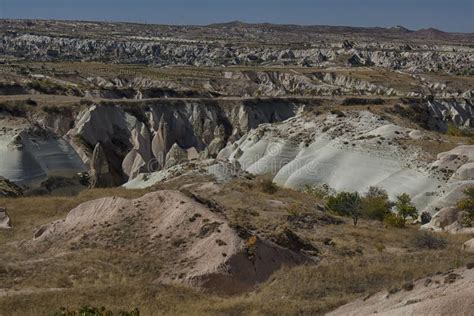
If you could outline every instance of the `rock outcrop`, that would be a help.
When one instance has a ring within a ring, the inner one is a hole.
[[[107,159],[106,155],[103,148],[99,141],[94,148],[90,162],[90,188],[101,188],[113,186],[114,183]]]
[[[451,121],[454,125],[464,127],[474,127],[474,106],[470,100],[464,100],[460,102],[443,100],[437,101],[436,100],[432,102],[428,102],[428,107],[431,113],[432,117],[446,123]]]
[[[168,153],[167,152],[166,159],[165,168],[169,168],[184,162],[188,160],[188,155],[187,151],[182,148],[176,143],[171,147],[171,148]]]
[[[0,206],[0,229],[11,229],[12,227],[11,219],[10,218],[5,208],[1,208]]]
[[[463,244],[463,250],[466,252],[474,254],[474,238],[472,239],[471,239],[467,241]]]
[[[176,101],[164,106],[165,101],[141,106],[137,104],[132,112],[126,106],[103,106],[93,105],[80,113],[74,128],[67,133],[67,137],[86,164],[91,158],[91,150],[99,141],[104,152],[115,185],[119,185],[136,177],[139,173],[157,171],[188,159],[197,158],[200,154],[214,156],[224,147],[232,136],[241,135],[256,127],[261,123],[280,121],[293,116],[302,105],[289,101],[274,101],[269,100],[256,103],[227,101],[220,105],[213,101],[189,101]]]
[[[19,196],[23,194],[23,190],[18,186],[7,179],[4,178],[0,176],[0,197],[15,197]]]
[[[465,214],[465,213],[459,210],[455,207],[445,207],[440,210],[434,214],[430,222],[426,224],[421,227],[423,229],[439,232],[460,233],[465,234],[474,233],[474,227],[464,227],[462,224]]]

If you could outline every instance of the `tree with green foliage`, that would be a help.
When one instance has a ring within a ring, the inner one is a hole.
[[[369,198],[377,198],[379,197],[387,200],[389,199],[387,191],[382,188],[375,186],[371,186],[367,189],[369,190],[366,192],[364,197]]]
[[[414,219],[418,217],[418,211],[414,205],[413,204],[409,195],[405,193],[403,193],[397,196],[397,200],[395,204],[396,212],[397,210],[397,215],[402,219],[403,225],[406,223],[406,218],[410,217]]]
[[[140,316],[140,313],[137,307],[130,311],[119,311],[115,313],[109,310],[104,307],[96,307],[85,305],[80,308],[76,310],[75,309],[71,310],[65,307],[61,307],[58,311],[50,314],[56,316],[115,316],[113,315],[122,316]]]
[[[386,216],[390,213],[391,203],[388,196],[387,192],[383,189],[378,187],[369,187],[367,192],[362,199],[361,204],[361,210],[362,216],[369,219],[383,221]]]
[[[328,208],[337,214],[344,216],[348,216],[352,218],[354,226],[356,226],[361,215],[361,200],[360,195],[356,192],[341,192],[333,196],[329,197],[327,205]]]
[[[470,227],[474,226],[474,186],[470,186],[464,190],[464,194],[467,196],[461,200],[457,203],[457,208],[465,213],[462,224],[466,227]]]

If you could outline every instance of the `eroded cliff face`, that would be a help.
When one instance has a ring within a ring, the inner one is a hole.
[[[0,127],[2,132],[0,135],[0,175],[19,185],[34,186],[38,185],[49,177],[54,176],[73,177],[76,173],[86,171],[87,169],[73,148],[66,140],[62,138],[60,132],[61,128],[59,122],[61,115],[52,120],[46,116],[42,120],[32,121],[27,118],[23,118],[7,116],[0,119]],[[44,125],[44,122],[52,124],[49,126]],[[63,117],[62,120],[67,121],[67,117]]]
[[[293,116],[306,105],[310,105],[313,101],[306,102],[286,100],[166,100],[157,101],[82,105],[64,110],[48,111],[37,111],[33,108],[28,112],[22,113],[23,117],[15,117],[9,113],[3,113],[0,121],[2,132],[0,139],[0,175],[17,183],[33,187],[52,176],[72,177],[79,173],[90,171],[94,186],[116,186],[134,178],[140,173],[160,170],[188,160],[211,157],[215,157],[220,150],[260,124],[281,121]]]
[[[318,153],[318,146],[332,149],[337,157],[352,154],[341,153],[334,145],[341,142],[343,132],[333,135],[322,131],[318,140],[307,134],[309,143],[312,140],[317,142],[306,149],[301,144],[294,144],[294,136],[282,134],[274,145],[270,140],[273,137],[262,136],[275,127],[272,124],[259,127],[263,123],[281,122],[296,116],[306,108],[318,106],[320,101],[314,99],[173,99],[138,101],[111,102],[44,111],[40,114],[31,110],[22,117],[5,114],[1,121],[2,131],[0,153],[1,154],[0,175],[18,184],[34,187],[52,176],[74,177],[77,173],[89,172],[94,187],[117,186],[135,178],[140,174],[163,170],[190,160],[200,160],[217,156],[239,161],[243,169],[261,174],[269,171],[268,157],[253,165],[245,156],[253,153],[257,162],[269,146],[280,151],[283,158],[292,160],[306,153]],[[471,100],[432,100],[419,101],[416,106],[409,106],[410,111],[418,107],[422,113],[401,113],[413,117],[418,115],[421,121],[417,123],[435,131],[446,131],[449,121],[456,126],[468,128],[472,125],[473,106]],[[354,119],[354,122],[340,122],[341,128],[360,129],[369,120],[375,130],[380,124],[376,116],[369,116],[366,114]],[[379,176],[388,175],[403,169],[399,162],[393,163],[393,156],[386,162],[383,159],[377,163],[384,167]],[[283,185],[300,187],[299,176],[283,176],[283,171],[274,172],[276,181]],[[345,170],[350,164],[344,162],[349,159],[353,164],[356,161],[379,159],[380,150],[363,154],[366,158],[355,159],[349,158],[343,161],[344,163],[336,164],[334,170]],[[330,182],[341,177],[322,178],[316,182],[321,173],[312,178],[311,183],[330,183],[339,189],[358,189],[356,183],[346,183],[340,188],[339,184]],[[301,117],[294,124],[304,126],[314,125],[316,121],[301,121]],[[308,130],[294,127],[295,131],[303,134]],[[257,165],[266,167],[259,171],[253,170]],[[362,125],[351,126],[363,118]],[[323,128],[326,123],[322,123],[313,128]],[[394,145],[393,150],[399,151],[401,146]],[[368,137],[373,143],[376,139],[373,135]],[[351,136],[344,136],[350,142],[353,140]],[[350,153],[358,147],[350,147]],[[324,170],[333,170],[325,165]],[[430,183],[438,185],[436,181]]]

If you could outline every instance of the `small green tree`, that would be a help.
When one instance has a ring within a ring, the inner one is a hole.
[[[348,216],[352,218],[354,226],[356,226],[360,217],[361,213],[361,200],[360,195],[356,192],[341,192],[336,195],[329,197],[327,207],[334,212],[340,215],[344,216]]]
[[[329,185],[325,184],[321,185],[305,185],[303,192],[310,194],[318,198],[322,199],[326,199],[335,193],[335,190],[330,187]]]
[[[374,186],[370,186],[364,197],[367,198],[382,198],[388,200],[389,199],[387,191],[382,188]]]
[[[369,187],[368,191],[362,199],[361,206],[361,210],[362,216],[371,219],[376,220],[383,221],[388,213],[390,213],[391,202],[389,200],[388,194],[384,189],[376,187]]]
[[[470,186],[464,190],[465,198],[461,200],[457,203],[457,208],[465,213],[462,224],[466,227],[472,227],[474,224],[474,186]]]
[[[405,222],[408,217],[414,218],[413,219],[418,217],[418,212],[415,206],[412,204],[411,199],[409,195],[405,193],[403,193],[397,196],[397,200],[395,206],[398,215],[402,220],[403,224],[407,223]]]

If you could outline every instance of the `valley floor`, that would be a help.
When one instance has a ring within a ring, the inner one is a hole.
[[[381,223],[363,220],[356,228],[345,218],[341,224],[331,224],[331,216],[317,212],[318,199],[310,195],[286,189],[279,189],[274,193],[265,193],[259,183],[259,179],[232,181],[216,192],[198,190],[204,179],[183,179],[166,184],[167,189],[189,188],[206,199],[212,199],[224,207],[225,214],[233,224],[250,226],[261,235],[271,239],[282,228],[289,229],[318,249],[317,261],[293,268],[283,268],[262,284],[242,295],[224,296],[175,285],[165,285],[154,282],[155,276],[167,268],[161,265],[171,263],[160,257],[150,257],[138,246],[132,253],[98,247],[86,247],[57,254],[53,257],[21,249],[21,240],[30,239],[34,228],[65,216],[70,209],[82,202],[106,196],[138,197],[150,191],[163,188],[159,186],[146,190],[102,189],[87,190],[73,197],[56,196],[1,199],[0,203],[8,208],[16,229],[0,233],[0,248],[2,255],[0,262],[0,315],[46,315],[64,308],[76,309],[84,305],[105,306],[113,311],[139,309],[143,315],[214,315],[231,314],[270,315],[323,314],[355,299],[362,298],[380,291],[402,286],[427,275],[463,267],[474,260],[474,256],[461,251],[462,242],[474,236],[441,234],[437,236],[446,242],[446,247],[438,249],[422,248],[416,240],[424,236],[416,225],[405,229],[385,228]],[[268,205],[285,205],[274,209]]]

